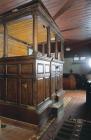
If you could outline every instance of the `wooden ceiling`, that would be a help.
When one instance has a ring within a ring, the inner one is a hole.
[[[45,5],[48,9],[52,16],[53,17],[60,28],[60,29],[65,40],[65,50],[67,46],[71,48],[71,51],[69,52],[64,51],[67,57],[71,55],[75,56],[74,55],[76,54],[81,55],[91,55],[91,21],[91,0],[49,0],[41,0],[43,1]]]
[[[90,54],[91,49],[91,0],[42,0],[42,1],[50,13],[51,15],[54,19],[58,26],[59,26],[65,41],[65,48],[68,47],[72,48],[70,52],[66,52],[64,53],[68,55],[73,53],[73,54],[81,52],[88,54]],[[3,13],[18,6],[28,2],[32,0],[1,0],[0,3],[0,13]]]

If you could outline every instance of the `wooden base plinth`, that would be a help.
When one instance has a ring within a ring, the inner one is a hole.
[[[47,106],[43,105],[42,108],[43,109],[38,109],[38,110],[32,107],[27,108],[26,106],[26,108],[21,106],[8,104],[4,102],[5,103],[0,103],[0,115],[6,117],[17,120],[21,121],[26,122],[37,125],[40,127],[42,127],[48,120],[50,116],[50,111],[51,113],[50,108],[51,110],[50,106],[50,102]]]
[[[54,117],[58,117],[61,111],[62,113],[63,111],[63,103],[59,102],[57,102],[53,104],[52,107],[52,113]]]

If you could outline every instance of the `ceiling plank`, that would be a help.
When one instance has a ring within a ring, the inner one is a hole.
[[[70,8],[71,8],[72,5],[74,0],[67,0],[67,2],[65,2],[65,3],[61,9],[55,14],[53,18],[55,19],[55,20],[65,12]]]
[[[64,32],[74,30],[80,28],[80,26],[76,26],[76,27],[69,28],[61,30],[61,32]]]

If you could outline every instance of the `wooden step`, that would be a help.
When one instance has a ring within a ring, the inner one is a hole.
[[[73,129],[68,128],[63,126],[60,131],[65,131],[71,133],[73,132]]]
[[[71,124],[65,124],[67,123],[63,124],[64,125],[62,126],[70,129],[74,129],[75,126]]]
[[[66,138],[69,139],[72,135],[73,134],[69,133],[61,131],[62,132],[58,133],[58,137],[59,135],[61,139],[62,136],[62,138]]]

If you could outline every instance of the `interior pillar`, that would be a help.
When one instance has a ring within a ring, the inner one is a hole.
[[[47,50],[48,48],[47,52],[47,56],[50,57],[51,55],[51,49],[50,38],[51,38],[50,31],[50,27],[48,27],[47,30],[47,43],[48,47]]]

